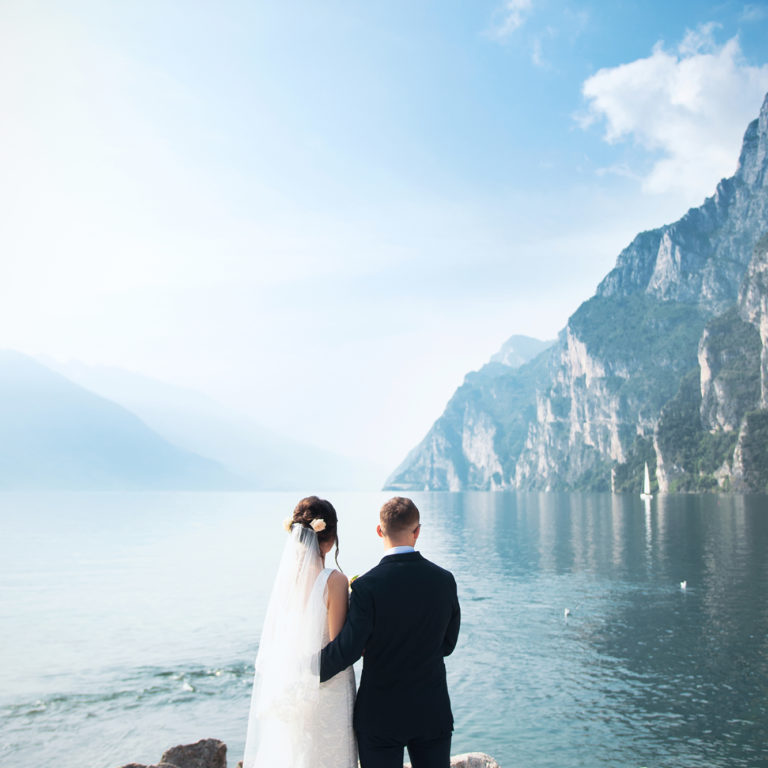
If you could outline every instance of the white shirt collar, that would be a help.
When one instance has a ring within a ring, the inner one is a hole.
[[[413,546],[405,545],[396,546],[389,549],[384,552],[384,556],[394,555],[395,554],[410,553],[415,552],[415,548]]]

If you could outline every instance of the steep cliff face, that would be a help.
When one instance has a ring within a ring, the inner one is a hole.
[[[712,312],[722,311],[734,302],[757,238],[768,229],[767,169],[768,165],[768,98],[766,98],[758,118],[749,125],[745,134],[736,175],[720,182],[714,195],[706,200],[702,206],[692,209],[676,223],[639,235],[619,256],[616,266],[598,287],[597,294],[605,296],[644,293],[663,300],[672,300],[699,305]]]
[[[585,303],[569,320],[551,388],[538,395],[540,400],[561,404],[561,423],[556,428],[548,418],[540,418],[531,427],[526,449],[518,459],[517,485],[549,488],[608,487],[611,468],[622,478],[623,487],[639,487],[640,464],[635,457],[653,437],[663,408],[675,395],[684,376],[697,365],[699,341],[707,319],[734,305],[756,241],[768,226],[768,186],[767,181],[768,97],[757,120],[748,127],[736,175],[719,183],[716,194],[674,224],[639,235],[619,257],[617,265],[599,286],[596,297]],[[735,388],[724,370],[706,399],[707,414],[734,422],[735,414],[729,414],[728,393]],[[582,358],[590,357],[592,370],[607,374],[581,378]],[[585,309],[599,301],[614,302],[609,310],[585,313]],[[666,483],[663,455],[659,466],[660,484]],[[714,411],[712,394],[721,390],[723,395]],[[545,416],[551,409],[542,403],[538,412]],[[610,375],[621,378],[610,387]],[[561,437],[567,424],[568,441]],[[627,472],[627,463],[634,465],[634,472]],[[613,429],[608,441],[607,424]],[[583,354],[573,354],[581,346]]]
[[[467,378],[421,445],[411,453],[386,484],[393,488],[540,488],[630,489],[639,487],[642,464],[657,465],[658,483],[662,490],[698,477],[704,487],[727,487],[740,464],[734,458],[734,446],[744,421],[744,407],[754,392],[735,372],[762,349],[760,405],[768,403],[768,290],[768,266],[752,250],[768,227],[768,96],[757,119],[747,129],[736,175],[719,183],[715,194],[675,223],[640,235],[619,255],[616,266],[599,285],[597,293],[573,314],[554,347],[532,363],[498,377],[485,369],[475,379]],[[695,455],[679,454],[679,431],[693,417],[699,450],[710,451],[705,470],[690,472]],[[750,467],[759,462],[753,439],[740,450]],[[738,350],[720,346],[725,338],[736,340]],[[760,426],[753,420],[750,435],[760,433]],[[720,325],[706,322],[723,315]],[[727,313],[739,300],[739,312]]]
[[[543,349],[535,358],[520,366],[491,362],[478,371],[467,375],[463,384],[449,401],[445,411],[426,436],[386,481],[385,487],[394,490],[430,489],[435,490],[460,490],[466,488],[503,489],[513,486],[516,460],[522,449],[530,422],[535,419],[536,390],[547,381],[551,342],[519,345],[513,354],[509,341],[496,356],[514,361]]]
[[[761,346],[760,370],[761,380],[761,389],[760,406],[768,409],[768,235],[764,235],[758,242],[743,285],[740,292],[739,299],[740,312],[742,317],[756,327],[760,334]]]
[[[684,378],[676,395],[663,409],[656,430],[657,478],[662,491],[722,489],[744,491],[764,491],[768,482],[768,411],[763,404],[765,340],[761,335],[768,289],[768,238],[763,238],[756,247],[739,294],[738,304],[709,321],[699,341],[697,364]]]
[[[701,402],[699,413],[702,427],[712,432],[720,431],[731,432],[739,429],[744,413],[758,406],[760,398],[760,376],[759,365],[761,346],[759,334],[752,324],[741,319],[738,308],[734,307],[708,324],[699,342],[698,357]]]
[[[739,491],[768,493],[768,410],[763,409],[746,414],[734,452],[732,468],[732,489]]]
[[[571,318],[564,334],[564,343],[558,348],[550,387],[538,393],[537,421],[531,426],[525,448],[517,462],[515,487],[554,489],[583,487],[605,490],[611,488],[611,467],[625,464],[636,451],[636,438],[651,438],[660,409],[676,392],[681,376],[696,363],[696,343],[705,323],[705,314],[701,308],[676,302],[663,302],[646,294],[617,297],[597,296],[582,305]]]
[[[753,399],[757,399],[755,408],[745,413],[741,425],[733,460],[733,483],[735,488],[753,491],[768,492],[768,233],[758,242],[739,296],[739,310],[742,318],[751,323],[759,335],[759,400],[753,392]],[[761,148],[764,159],[766,154],[766,148],[764,143]]]

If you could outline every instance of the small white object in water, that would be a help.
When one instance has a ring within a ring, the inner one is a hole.
[[[564,617],[567,618],[570,616],[571,612],[569,608],[565,608],[564,611]]]
[[[687,588],[687,580],[684,580],[680,582],[680,586],[681,590],[686,590]]]
[[[195,690],[193,686],[186,681],[184,681],[182,686],[182,690],[189,692],[194,692]]]

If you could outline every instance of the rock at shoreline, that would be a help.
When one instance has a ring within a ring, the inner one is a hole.
[[[121,767],[122,768],[178,768],[178,767],[168,763],[163,762],[150,766],[146,766],[142,764],[131,763]]]
[[[500,768],[499,764],[490,756],[484,753],[478,752],[471,752],[458,755],[451,757],[450,768]],[[403,768],[412,768],[408,762]]]
[[[122,766],[121,768],[226,768],[226,744],[216,739],[205,739],[191,745],[182,745],[171,748],[162,755],[161,762],[153,766],[149,766],[133,763]],[[500,768],[499,764],[489,755],[479,752],[472,752],[458,755],[451,758],[450,768]],[[238,762],[237,768],[242,768],[242,762]],[[410,764],[405,764],[403,768],[411,768]]]
[[[215,739],[205,739],[192,745],[178,746],[167,750],[162,756],[161,761],[166,762],[181,768],[226,768],[226,755],[227,749],[224,743]]]
[[[134,763],[122,766],[122,768],[226,768],[226,745],[218,739],[205,739],[190,745],[181,745],[168,749],[162,756],[159,764],[151,766],[146,766]]]

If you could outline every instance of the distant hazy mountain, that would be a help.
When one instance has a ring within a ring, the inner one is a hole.
[[[512,368],[518,368],[554,344],[555,340],[544,341],[523,335],[512,335],[491,358],[490,362],[497,362]]]
[[[646,461],[660,491],[725,489],[768,491],[768,240],[763,237],[768,230],[768,96],[758,116],[746,130],[736,173],[719,183],[714,194],[678,221],[640,234],[619,254],[615,267],[570,318],[554,346],[515,370],[488,366],[476,374],[470,374],[421,444],[415,448],[387,481],[388,488],[443,490],[528,488],[551,489],[640,490]]]
[[[136,416],[120,406],[88,391],[29,357],[13,351],[0,351],[0,489],[181,489],[238,488],[243,483],[220,464],[176,447],[154,432]]]
[[[280,436],[212,399],[192,390],[167,384],[154,379],[115,368],[89,366],[75,362],[62,364],[44,359],[46,363],[83,387],[121,405],[138,416],[150,427],[174,445],[214,459],[248,482],[249,487],[261,490],[294,490],[306,493],[334,490],[366,490],[380,487],[383,472],[379,468],[362,461],[334,454],[311,445]]]
[[[476,372],[469,373],[423,441],[411,451],[385,482],[385,488],[396,490],[481,488],[492,490],[502,487],[509,469],[504,458],[519,455],[527,436],[530,422],[536,418],[536,390],[547,382],[549,352],[555,341],[542,341],[524,336],[513,336],[492,356],[491,361]]]

